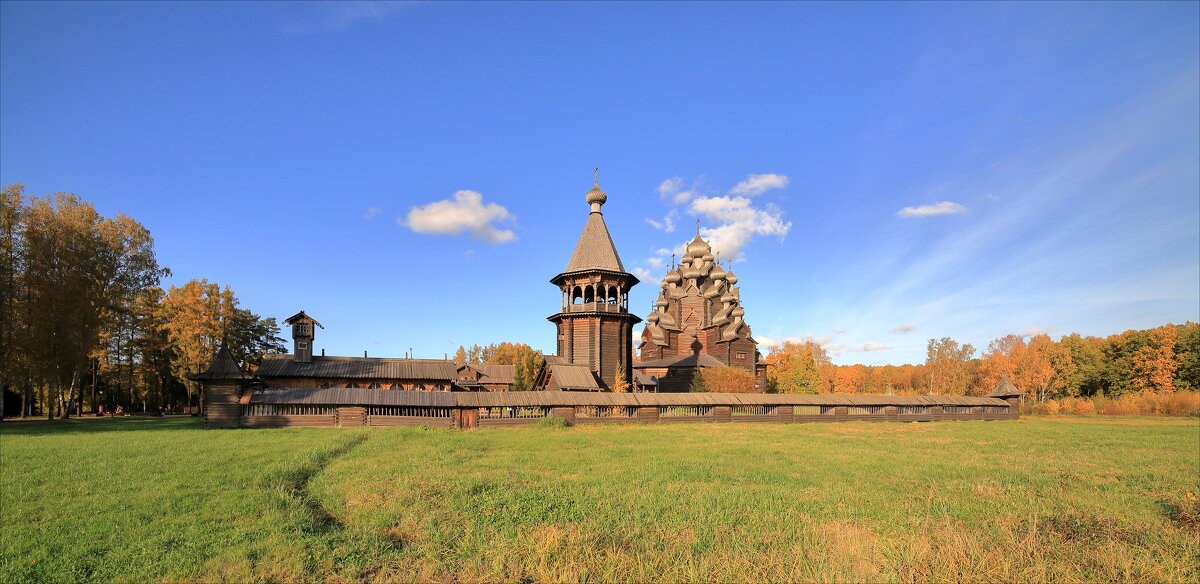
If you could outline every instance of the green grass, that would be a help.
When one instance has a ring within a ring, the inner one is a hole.
[[[191,419],[4,423],[0,432],[0,582],[119,581],[766,581],[1107,581],[1196,582],[1200,570],[1200,421],[1193,419],[1032,417],[1013,422],[611,425],[458,431],[405,428],[346,430],[296,429],[205,431]]]

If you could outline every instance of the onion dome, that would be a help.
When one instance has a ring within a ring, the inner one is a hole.
[[[588,191],[585,198],[586,202],[590,204],[597,203],[603,205],[607,200],[606,193],[598,187],[597,183],[592,189]]]
[[[674,271],[669,272],[664,279],[664,282],[671,284],[677,284],[681,281],[681,277],[678,271]]]
[[[700,258],[702,262],[712,262],[714,258],[714,256],[710,253],[706,253]]]
[[[647,322],[653,324],[657,324],[660,318],[657,312],[653,312],[647,316]]]
[[[693,240],[687,244],[686,251],[687,255],[698,258],[707,255],[712,251],[709,245],[701,239],[701,238],[698,232]],[[708,260],[711,260],[711,256],[709,256]]]
[[[728,304],[736,300],[727,288],[724,295],[719,299],[723,303]]]
[[[721,268],[719,264],[715,264],[709,274],[709,278],[713,280],[720,280],[724,279],[726,275],[725,271]]]
[[[699,269],[695,267],[690,266],[683,271],[683,277],[689,279],[696,279],[700,277],[701,273]]]
[[[745,315],[745,311],[742,307],[738,306],[731,311],[731,315],[734,317],[741,317]]]
[[[661,297],[655,302],[655,306],[659,308],[665,308],[670,304],[666,298]]]
[[[735,285],[738,281],[738,277],[731,271],[729,271],[725,278],[727,282],[731,285]]]

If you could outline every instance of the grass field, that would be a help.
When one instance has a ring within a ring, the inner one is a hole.
[[[1010,422],[614,425],[460,431],[407,428],[355,430],[293,429],[205,431],[192,419],[4,423],[0,428],[0,582],[141,581],[714,581],[1197,582],[1200,571],[1200,420],[1193,418],[1031,418]]]

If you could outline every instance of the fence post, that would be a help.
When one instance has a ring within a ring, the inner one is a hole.
[[[839,406],[834,408],[834,416],[836,421],[842,422],[848,420],[848,407],[844,406]]]
[[[791,423],[794,419],[794,407],[790,405],[781,405],[776,407],[777,420],[782,423]]]
[[[732,408],[729,406],[714,406],[712,414],[714,422],[719,422],[726,423],[731,421],[731,412]]]
[[[366,425],[367,421],[367,411],[365,407],[338,407],[336,411],[336,427],[341,428],[360,426]]]
[[[885,419],[888,421],[898,421],[899,407],[895,406],[885,406],[884,411]]]
[[[636,420],[643,423],[659,423],[659,408],[655,406],[653,407],[640,407],[637,409]]]

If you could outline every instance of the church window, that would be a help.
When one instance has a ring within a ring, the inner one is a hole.
[[[308,343],[304,341],[300,341],[298,342],[297,343],[297,348],[300,349],[308,349]]]
[[[736,354],[736,358],[739,359],[744,359],[747,357],[747,353],[743,352],[737,352]]]
[[[572,297],[572,304],[580,304],[583,298],[583,294],[582,290],[579,286],[575,286],[573,290]]]

